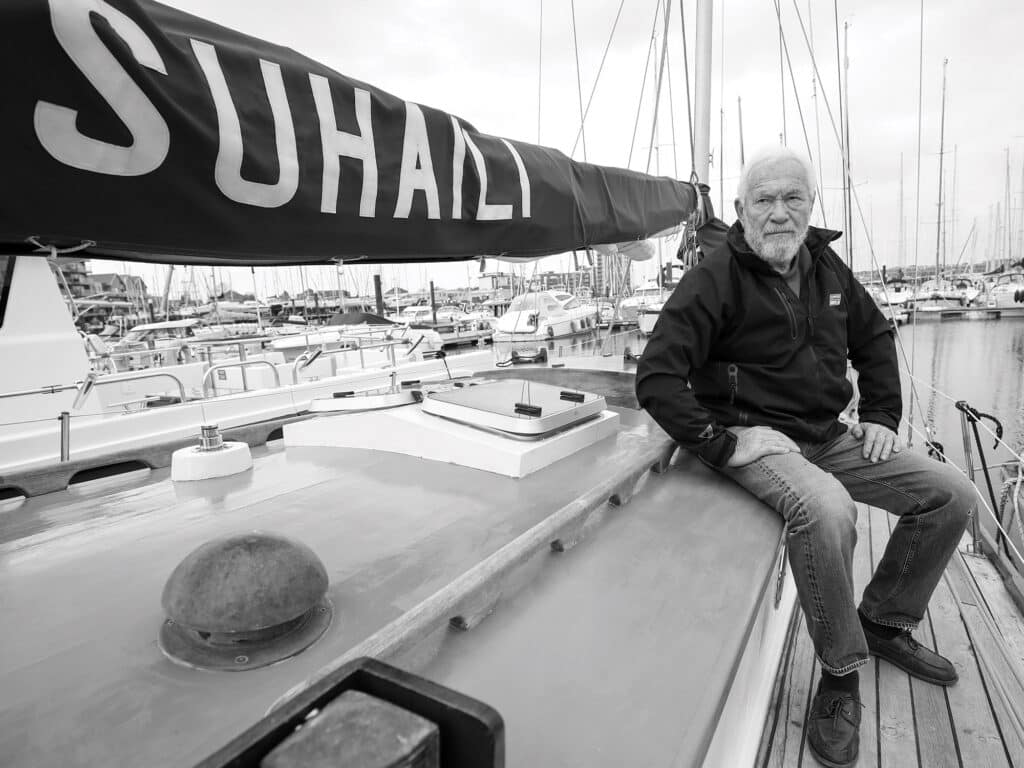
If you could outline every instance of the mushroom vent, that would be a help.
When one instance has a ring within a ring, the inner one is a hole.
[[[332,610],[326,595],[328,580],[325,568],[315,553],[305,544],[277,535],[255,532],[213,539],[189,553],[171,574],[163,590],[162,604],[166,617],[159,636],[159,648],[173,661],[192,667],[238,671],[265,666],[295,655],[314,643],[331,624]]]

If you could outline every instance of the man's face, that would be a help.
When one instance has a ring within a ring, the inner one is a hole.
[[[798,251],[806,236],[813,204],[813,193],[808,187],[805,171],[799,162],[789,158],[760,164],[751,171],[744,200],[735,200],[736,212],[743,225],[747,242],[757,255],[779,271],[785,271]]]

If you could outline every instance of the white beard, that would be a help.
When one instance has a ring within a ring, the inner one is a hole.
[[[804,227],[802,231],[791,235],[775,235],[770,237],[752,227],[745,216],[740,219],[744,227],[745,239],[756,255],[775,269],[781,272],[785,271],[790,267],[793,257],[797,254],[807,235],[809,225]]]

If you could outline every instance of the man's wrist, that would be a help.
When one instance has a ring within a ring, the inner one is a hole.
[[[717,468],[725,467],[735,451],[737,440],[736,435],[726,429],[721,429],[712,437],[706,440],[704,444],[697,453],[701,460],[710,465]]]

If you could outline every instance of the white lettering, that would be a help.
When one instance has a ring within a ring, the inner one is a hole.
[[[78,169],[117,176],[141,176],[158,168],[167,156],[170,143],[169,127],[154,105],[105,46],[94,30],[90,17],[93,12],[103,16],[127,45],[132,54],[141,65],[165,75],[166,68],[154,44],[131,18],[100,0],[50,0],[49,7],[54,34],[66,53],[124,124],[133,139],[128,146],[116,145],[80,134],[76,126],[78,110],[44,101],[37,102],[33,115],[35,132],[44,149],[60,162]]]
[[[462,189],[464,170],[466,146],[462,129],[456,117],[450,116],[453,129],[454,146],[453,151],[453,180],[452,189],[453,193],[452,216],[453,220],[462,219]]]
[[[505,139],[500,139],[512,155],[518,172],[521,189],[522,209],[522,218],[531,218],[531,197],[530,182],[523,162],[520,155],[511,143]]]
[[[369,92],[363,89],[355,88],[355,110],[359,133],[350,133],[338,131],[329,82],[325,77],[311,73],[309,77],[319,118],[323,160],[321,213],[336,213],[340,179],[340,155],[362,161],[362,187],[359,213],[360,217],[374,217],[378,183],[378,172],[371,118],[371,97]]]
[[[424,116],[418,105],[406,101],[406,119],[397,203],[394,218],[408,218],[411,210],[412,201],[415,190],[423,190],[426,195],[429,219],[440,219],[438,191],[433,169]]]
[[[482,154],[467,132],[463,132],[464,138],[477,169],[480,183],[479,201],[477,211],[477,220],[507,220],[512,218],[513,205],[509,204],[490,204],[486,202],[488,181],[486,168]]]
[[[274,183],[253,182],[241,178],[243,146],[239,119],[214,47],[210,44],[192,39],[191,45],[212,92],[218,121],[219,145],[215,171],[215,180],[223,195],[236,202],[269,208],[282,206],[292,199],[298,187],[298,165],[295,132],[279,65],[260,59],[260,66],[273,117],[279,173],[278,181]]]

